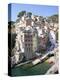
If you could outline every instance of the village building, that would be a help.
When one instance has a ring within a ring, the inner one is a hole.
[[[23,16],[15,23],[16,33],[17,34],[16,39],[16,44],[15,45],[17,49],[17,51],[19,51],[23,53],[24,53],[24,55],[26,59],[27,60],[28,60],[35,57],[36,56],[35,51],[40,51],[38,50],[42,51],[40,50],[46,50],[47,49],[48,37],[49,36],[48,33],[49,30],[48,29],[49,26],[53,26],[53,25],[52,21],[50,24],[45,20],[44,19],[44,18],[37,16],[32,15],[31,17],[30,17],[26,15]],[[54,25],[57,26],[57,24]],[[50,36],[49,39],[51,39]]]
[[[37,36],[37,31],[32,29],[26,29],[24,32],[24,54],[27,60],[31,59],[35,57],[36,57],[35,50],[36,52],[37,47],[37,43],[38,39],[37,41],[38,34]]]

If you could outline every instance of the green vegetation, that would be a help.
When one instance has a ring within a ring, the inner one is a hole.
[[[21,17],[20,18],[25,14],[26,14],[26,11],[22,11],[18,13],[17,17]]]
[[[54,23],[58,23],[58,16],[59,18],[58,14],[54,14],[56,15],[53,15],[49,17],[48,18],[49,23],[51,21]]]
[[[27,69],[32,67],[34,65],[32,63],[28,63],[26,64],[21,66],[23,70],[24,69]]]
[[[38,64],[32,67],[27,68],[25,64],[25,66],[21,66],[13,68],[12,69],[12,76],[22,76],[35,75],[40,75],[41,73],[41,75],[46,73],[46,71],[53,65],[46,62],[40,64],[39,64]],[[31,66],[31,64],[27,65],[29,64],[26,65]],[[24,67],[25,67],[25,68],[24,69]]]
[[[22,11],[18,13],[17,17],[20,18],[25,14],[26,15],[27,14],[30,18],[32,14],[31,12]]]
[[[32,14],[33,13],[29,12],[27,14],[30,18]]]

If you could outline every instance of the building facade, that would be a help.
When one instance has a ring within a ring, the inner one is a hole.
[[[24,33],[24,53],[27,60],[34,58],[36,55],[34,52],[36,51],[37,47],[37,32],[32,30],[25,30]]]

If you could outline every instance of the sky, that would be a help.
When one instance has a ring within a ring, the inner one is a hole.
[[[12,3],[10,8],[10,5],[8,5],[8,20],[11,21],[9,20],[16,21],[18,13],[22,11],[32,12],[33,15],[37,15],[47,17],[45,16],[50,16],[56,14],[58,14],[58,6],[54,6],[42,5],[28,4],[22,4]]]

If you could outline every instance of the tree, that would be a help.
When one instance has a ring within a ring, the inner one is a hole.
[[[28,17],[31,17],[32,14],[33,13],[29,12],[27,13]]]
[[[20,12],[19,12],[17,16],[21,18],[25,13],[26,15],[26,11],[22,11]]]
[[[58,23],[58,14],[54,14],[56,15],[53,15],[49,17],[48,16],[48,21],[52,21],[54,23]]]
[[[9,21],[8,24],[8,32],[11,32],[11,28],[15,27],[14,24],[16,22],[12,21]]]

